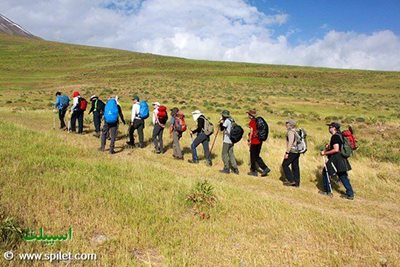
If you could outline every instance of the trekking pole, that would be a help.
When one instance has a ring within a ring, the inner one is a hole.
[[[214,140],[209,153],[209,154],[211,158],[211,155],[213,148],[215,144],[215,142],[219,133],[220,128],[218,126],[217,132],[215,136]]]
[[[331,182],[327,167],[326,162],[326,158],[327,157],[323,156],[324,168],[325,168],[326,176],[327,178],[330,191],[331,193],[332,191],[332,189]]]

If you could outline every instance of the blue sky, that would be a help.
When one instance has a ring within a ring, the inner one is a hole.
[[[400,12],[400,0],[365,1],[355,0],[321,0],[317,1],[305,0],[280,1],[276,0],[109,0],[1,0],[0,5],[0,13],[16,22],[32,33],[48,40],[106,47],[196,59],[310,66],[357,69],[386,70],[400,71],[400,26],[398,19]]]
[[[400,0],[385,0],[377,1],[367,0],[363,1],[359,0],[350,0],[346,1],[340,0],[304,0],[298,1],[294,0],[290,1],[268,0],[251,0],[250,3],[255,6],[261,11],[265,13],[269,13],[273,10],[277,10],[283,13],[289,14],[289,18],[286,24],[276,28],[276,32],[280,34],[291,31],[295,31],[290,39],[295,42],[301,42],[308,41],[315,38],[321,38],[324,34],[330,30],[334,30],[342,32],[354,31],[360,33],[371,33],[386,30],[390,30],[399,36],[400,32]]]

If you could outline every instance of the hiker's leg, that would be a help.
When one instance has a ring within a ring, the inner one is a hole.
[[[235,170],[237,170],[238,169],[236,160],[234,154],[234,146],[233,144],[229,144],[228,154],[230,167]]]
[[[84,117],[84,113],[83,111],[79,111],[78,114],[78,133],[83,133],[83,125]]]
[[[291,165],[292,165],[292,170],[293,176],[297,186],[301,185],[300,184],[300,171],[299,162],[300,154],[298,153],[290,153],[294,155],[294,158]]]
[[[182,156],[182,151],[180,147],[179,138],[179,133],[177,131],[173,131],[173,152],[176,157],[181,158],[182,158],[183,154]]]
[[[144,127],[144,120],[138,120],[138,124],[137,131],[138,131],[140,147],[144,147],[144,131],[143,133]]]
[[[293,182],[295,181],[293,175],[292,171],[290,170],[289,166],[292,162],[292,153],[290,153],[287,159],[284,159],[282,165],[283,170],[286,178],[289,182]]]
[[[152,138],[154,147],[157,152],[158,150],[158,139],[159,125],[157,124],[155,124],[153,128]]]
[[[71,117],[71,131],[74,132],[76,131],[76,127],[77,113],[76,111],[73,111]]]
[[[107,123],[104,123],[103,130],[102,128],[101,141],[101,147],[100,147],[103,151],[105,148],[107,136],[108,130],[109,132],[109,127]]]
[[[267,169],[268,168],[261,157],[260,158],[261,147],[262,149],[262,144],[258,144],[260,145],[255,145],[256,147],[255,154],[256,152],[256,161],[259,167],[263,170]]]
[[[60,127],[61,129],[65,127],[66,126],[64,120],[65,115],[66,111],[66,109],[61,109],[60,111],[59,109],[59,113]]]
[[[117,122],[115,126],[114,124],[111,128],[110,126],[110,134],[111,138],[110,145],[110,152],[114,152],[115,144],[116,137],[118,132],[118,124]]]
[[[225,171],[226,170],[230,170],[229,161],[229,145],[231,145],[227,143],[223,143],[222,152],[222,158],[224,166]]]
[[[331,188],[329,184],[330,177],[329,176],[329,175],[325,169],[325,167],[322,172],[322,176],[323,182],[324,191],[327,193],[331,193]]]
[[[349,179],[348,176],[347,172],[342,172],[338,173],[338,176],[344,186],[346,190],[346,195],[351,197],[354,196],[354,193]]]
[[[160,125],[160,129],[158,137],[159,143],[159,149],[162,153],[164,149],[163,144],[163,135],[164,127],[163,129]]]
[[[202,143],[204,151],[204,155],[208,162],[211,162],[211,156],[209,148],[209,141],[208,137],[205,137],[203,142]]]
[[[199,144],[200,144],[203,139],[201,138],[200,133],[194,140],[191,145],[192,157],[193,161],[197,161],[198,160],[197,151],[196,149]]]
[[[135,126],[135,122],[134,121],[132,126],[132,123],[129,127],[129,143],[130,145],[134,145],[135,144],[134,135]]]
[[[100,132],[100,129],[101,117],[99,113],[95,111],[94,113],[93,111],[93,120],[95,128],[95,132],[98,133]]]

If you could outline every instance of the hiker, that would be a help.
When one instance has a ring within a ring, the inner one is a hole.
[[[170,136],[172,137],[173,141],[173,158],[176,159],[180,160],[184,160],[184,158],[180,145],[179,141],[182,136],[183,132],[186,131],[186,125],[183,112],[181,111],[176,107],[175,107],[171,110],[170,131]]]
[[[289,119],[291,120],[286,121],[286,126],[287,130],[286,137],[286,149],[282,165],[283,170],[287,181],[284,182],[284,185],[288,186],[292,186],[299,187],[300,183],[300,173],[299,162],[300,154],[297,148],[297,142],[299,138],[296,129],[296,121]]]
[[[72,115],[71,116],[71,130],[74,134],[76,131],[76,120],[78,120],[78,134],[83,134],[83,128],[84,114],[84,110],[80,107],[81,99],[80,93],[78,91],[74,91],[72,95],[73,99],[73,104],[71,108]]]
[[[207,166],[212,166],[211,154],[210,153],[209,148],[210,134],[207,129],[210,124],[210,123],[205,117],[199,110],[196,110],[191,113],[195,122],[197,122],[197,128],[191,130],[191,138],[193,134],[197,134],[196,138],[192,141],[191,147],[192,155],[192,160],[188,160],[189,163],[198,164],[199,162],[196,149],[199,144],[203,144],[204,154],[206,161]]]
[[[120,118],[123,124],[126,125],[122,111],[121,107],[118,101],[118,96],[114,97],[116,98],[110,97],[107,102],[104,109],[104,124],[101,135],[101,145],[99,149],[100,151],[104,152],[106,143],[107,135],[110,134],[111,139],[110,144],[110,148],[109,153],[114,155],[115,151],[114,149],[115,145],[115,141],[118,133],[119,119]]]
[[[135,145],[134,135],[134,131],[137,130],[139,137],[139,146],[140,148],[144,148],[144,135],[143,131],[145,126],[143,117],[141,119],[140,112],[140,106],[139,97],[137,96],[132,97],[133,103],[132,108],[131,123],[129,129],[129,141],[127,141],[127,144],[132,147],[136,146]]]
[[[340,197],[342,197],[350,200],[354,200],[354,193],[347,172],[351,170],[351,166],[347,158],[343,157],[341,153],[343,146],[344,142],[343,137],[340,131],[340,124],[336,122],[331,123],[326,125],[329,126],[329,131],[331,135],[330,143],[326,145],[325,150],[321,151],[321,156],[328,156],[328,161],[326,161],[322,174],[323,180],[324,191],[321,191],[318,193],[329,196],[333,196],[330,181],[330,176],[337,175],[346,189],[346,193]]]
[[[100,137],[101,124],[101,120],[104,112],[104,109],[105,105],[103,101],[99,99],[99,97],[95,95],[92,95],[90,99],[92,106],[91,104],[91,109],[89,110],[89,114],[93,112],[93,120],[95,129],[95,133],[94,136],[99,137]]]
[[[154,102],[153,105],[154,109],[152,119],[153,125],[154,125],[152,138],[155,149],[155,153],[159,154],[163,152],[164,148],[163,147],[163,132],[166,125],[166,123],[168,119],[166,108],[165,106],[161,106],[159,102]]]
[[[59,118],[60,122],[60,129],[62,129],[66,128],[66,125],[64,120],[65,118],[66,113],[68,109],[70,99],[69,98],[67,95],[62,95],[61,92],[56,92],[55,97],[56,95],[56,99],[55,106],[58,111]]]
[[[249,174],[247,175],[254,176],[258,176],[257,169],[257,164],[262,169],[262,173],[261,176],[267,176],[270,171],[270,170],[264,162],[260,155],[261,150],[263,141],[261,140],[260,140],[257,127],[257,121],[256,117],[257,113],[256,110],[249,110],[247,113],[250,120],[249,123],[250,132],[248,136],[248,144],[250,148],[250,161],[251,165]]]
[[[233,119],[231,118],[230,113],[228,110],[223,110],[221,114],[220,125],[220,130],[223,131],[223,140],[222,155],[222,159],[224,164],[224,168],[219,172],[229,174],[231,169],[235,174],[239,174],[239,172],[234,154],[234,145],[230,137],[231,132],[232,128]]]

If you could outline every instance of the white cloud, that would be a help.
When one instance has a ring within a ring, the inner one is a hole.
[[[35,1],[21,0],[2,0],[0,4],[0,12],[26,28],[34,34],[49,40],[112,47],[130,50],[198,59],[241,61],[263,63],[320,66],[346,68],[400,70],[400,38],[388,30],[370,34],[330,31],[321,39],[314,39],[305,44],[291,45],[289,41],[290,32],[278,37],[273,35],[275,29],[289,20],[289,15],[275,10],[270,14],[264,14],[244,0],[168,0],[92,0],[88,1],[72,0],[39,0]]]

